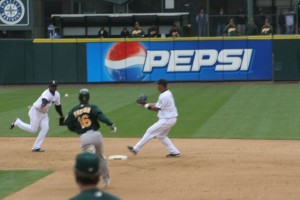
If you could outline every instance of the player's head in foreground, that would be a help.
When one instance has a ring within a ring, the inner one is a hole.
[[[98,156],[97,155],[92,153],[85,152],[77,155],[74,168],[74,171],[76,182],[79,186],[81,190],[83,189],[96,187],[100,179],[99,160]]]
[[[100,168],[101,162],[99,158],[96,154],[87,152],[85,152],[77,155],[76,157],[74,169],[74,173],[77,185],[79,186],[80,192],[79,194],[72,198],[71,197],[72,200],[83,199],[104,199],[119,200],[119,198],[113,195],[103,191],[97,187],[97,185],[100,180]]]
[[[89,101],[90,97],[89,90],[85,88],[84,88],[80,90],[79,93],[79,100],[81,104],[87,104]]]
[[[57,89],[57,81],[53,80],[49,82],[49,90],[53,95]]]
[[[167,80],[165,79],[159,79],[157,82],[157,88],[161,93],[167,90]]]

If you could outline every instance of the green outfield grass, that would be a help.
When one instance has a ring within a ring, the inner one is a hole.
[[[48,170],[0,170],[0,199],[2,199],[6,196],[7,196],[15,192],[20,190],[25,187],[50,174],[52,172]]]
[[[261,139],[299,139],[300,122],[300,86],[296,84],[256,84],[251,83],[233,84],[197,84],[170,84],[170,88],[174,94],[179,113],[178,124],[171,130],[170,137],[187,138],[238,138]],[[78,90],[83,87],[89,88],[91,93],[91,103],[97,104],[110,119],[115,122],[118,128],[118,134],[111,134],[108,128],[105,124],[101,129],[105,137],[141,137],[145,131],[156,119],[156,114],[140,107],[135,104],[135,100],[138,95],[142,93],[147,94],[148,98],[151,102],[155,102],[159,94],[156,89],[155,84],[146,84],[140,85],[128,84],[106,85],[101,84],[97,85],[61,85],[58,89],[61,94],[64,114],[73,106],[78,103],[77,97]],[[1,113],[0,112],[1,123],[0,136],[32,136],[32,134],[25,133],[17,129],[9,130],[8,125],[17,116],[29,122],[27,114],[28,110],[28,106],[32,104],[41,93],[46,86],[42,86],[14,87],[9,86],[3,87],[0,92],[2,101],[0,105]],[[59,127],[57,124],[59,120],[54,108],[51,108],[50,114],[50,127],[49,136],[62,137],[76,136],[76,134],[69,132],[66,127]],[[64,93],[69,93],[69,97],[65,98]]]

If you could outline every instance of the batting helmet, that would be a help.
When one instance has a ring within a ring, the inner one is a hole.
[[[90,95],[88,89],[84,88],[80,90],[79,93],[79,101],[82,102],[88,102],[90,97]]]

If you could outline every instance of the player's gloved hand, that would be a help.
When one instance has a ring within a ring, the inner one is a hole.
[[[144,105],[148,103],[147,98],[148,97],[144,94],[142,94],[137,98],[136,103],[140,105]]]
[[[59,126],[64,126],[65,117],[64,116],[60,116],[59,121]]]
[[[110,126],[111,130],[112,133],[116,133],[117,132],[117,128],[115,124],[114,124]]]

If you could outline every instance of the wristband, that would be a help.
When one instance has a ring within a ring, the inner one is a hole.
[[[144,106],[145,108],[151,110],[151,105],[148,103],[147,102]]]

